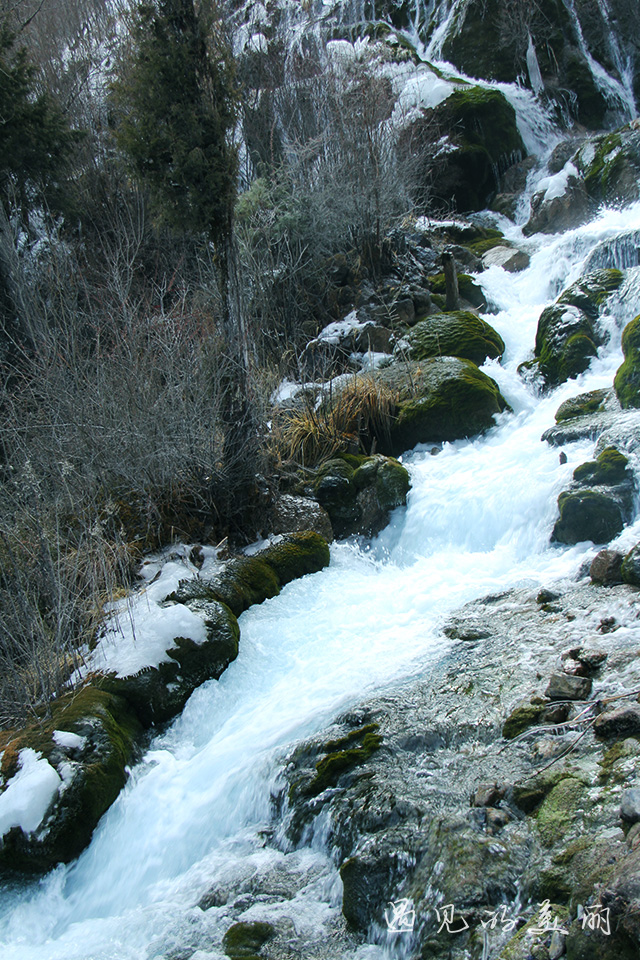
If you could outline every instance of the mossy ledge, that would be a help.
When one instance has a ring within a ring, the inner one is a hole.
[[[61,862],[67,863],[76,858],[88,844],[98,821],[118,796],[145,728],[177,716],[195,688],[205,681],[218,678],[237,655],[240,632],[236,616],[249,606],[276,595],[286,583],[327,566],[330,559],[328,543],[314,531],[287,534],[256,556],[231,560],[218,578],[184,581],[168,601],[184,603],[204,620],[207,638],[201,644],[183,636],[174,638],[172,647],[166,651],[168,660],[130,677],[92,674],[87,684],[51,703],[48,714],[20,729],[3,731],[0,795],[8,788],[26,756],[50,764],[49,779],[53,786],[51,800],[38,826],[26,832],[19,826],[10,827],[0,841],[0,867],[13,871],[46,872]],[[374,749],[369,740],[361,744],[359,750]],[[252,953],[232,954],[247,957]]]

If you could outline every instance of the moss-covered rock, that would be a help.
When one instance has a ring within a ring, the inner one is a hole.
[[[636,544],[625,556],[622,563],[621,574],[623,582],[636,587],[640,586],[640,544]]]
[[[396,459],[379,455],[369,456],[342,455],[344,456],[325,462],[318,470],[313,483],[316,496],[329,515],[337,538],[355,535],[374,536],[387,524],[390,511],[405,504],[410,484],[408,471]]]
[[[603,339],[597,325],[597,318],[601,307],[608,297],[622,283],[623,275],[619,270],[598,270],[586,276],[564,291],[554,304],[543,311],[538,322],[535,345],[535,363],[548,386],[556,385],[578,375],[586,370]]]
[[[609,446],[602,451],[595,461],[589,461],[582,464],[575,469],[573,474],[574,480],[587,485],[615,485],[632,481],[632,475],[629,469],[629,462],[627,457],[619,452],[615,447]]]
[[[116,798],[126,780],[126,770],[133,758],[135,742],[141,731],[138,721],[122,699],[88,685],[53,702],[50,715],[19,730],[10,731],[2,757],[2,791],[10,789],[12,778],[18,775],[24,751],[31,750],[51,767],[50,778],[59,777],[59,786],[41,820],[31,832],[25,832],[18,826],[9,829],[2,839],[0,849],[0,864],[6,868],[23,871],[47,871],[60,862],[68,862],[76,858],[88,843],[99,820]]]
[[[640,196],[638,181],[640,174],[640,135],[636,129],[627,127],[588,141],[576,154],[573,161],[582,173],[588,194],[595,203],[626,204],[636,201]]]
[[[342,775],[365,762],[382,745],[382,738],[378,732],[380,726],[376,723],[369,723],[355,729],[343,737],[329,741],[324,746],[324,755],[316,764],[316,773],[312,780],[304,785],[300,792],[307,797],[315,797],[329,787],[335,786]]]
[[[526,150],[517,127],[515,111],[500,91],[466,84],[459,86],[446,100],[412,124],[404,133],[404,149],[415,156],[416,151],[425,157],[425,187],[429,192],[432,202],[450,208],[453,204],[458,211],[474,211],[484,209],[492,195],[497,192],[500,174],[511,164],[525,157]],[[444,139],[447,143],[447,149],[432,150],[436,143],[442,144]]]
[[[556,412],[555,419],[557,423],[564,422],[564,421],[602,411],[605,409],[605,404],[611,395],[611,391],[607,389],[597,389],[571,398],[563,402]]]
[[[328,545],[325,539],[317,533],[312,531],[302,531],[284,535],[278,542],[271,544],[258,554],[258,558],[270,566],[273,570],[281,586],[308,574],[318,572],[328,566],[330,561],[330,553]]]
[[[458,289],[460,296],[472,306],[479,308],[486,308],[486,300],[481,286],[474,281],[468,274],[462,273],[457,274]],[[446,282],[444,273],[432,275],[429,279],[429,289],[432,294],[446,295]],[[484,242],[493,244],[493,240],[488,240]]]
[[[245,922],[234,923],[223,936],[222,946],[227,956],[232,960],[260,960],[260,951],[266,942],[274,936],[275,932],[273,925],[267,922],[259,921]]]
[[[543,801],[538,811],[536,820],[538,829],[543,843],[547,846],[552,846],[565,836],[570,829],[578,813],[578,809],[586,794],[585,787],[581,780],[573,777],[564,778],[554,787]]]
[[[640,315],[625,326],[622,337],[622,347],[625,360],[619,368],[614,379],[614,388],[622,409],[640,408]]]
[[[420,443],[427,442],[450,441],[479,434],[492,426],[494,416],[508,408],[496,382],[478,369],[472,361],[448,357],[394,364],[377,372],[377,377],[397,392],[398,402],[396,418],[391,427],[390,437],[379,437],[379,448],[396,455]]]
[[[170,720],[180,712],[195,689],[207,680],[218,679],[238,654],[240,632],[236,617],[228,607],[219,601],[195,596],[185,602],[188,608],[202,617],[206,630],[206,640],[201,643],[182,637],[174,638],[173,645],[165,652],[168,659],[155,666],[151,666],[134,675],[122,677],[110,674],[94,678],[94,683],[100,688],[124,699],[144,727]]]
[[[434,315],[418,323],[404,336],[398,351],[413,360],[422,360],[433,357],[450,356],[465,358],[480,366],[488,359],[500,358],[504,352],[505,344],[499,334],[485,321],[470,312],[460,311]]]
[[[567,544],[572,544],[589,540],[595,543],[607,543],[618,535],[624,527],[625,520],[620,502],[611,494],[598,490],[588,490],[565,491],[558,497],[559,517],[555,524],[552,535],[552,540]]]
[[[559,495],[558,504],[560,516],[554,527],[552,540],[570,544],[592,539],[596,543],[607,543],[620,533],[631,514],[634,488],[633,476],[628,466],[628,459],[613,446],[603,449],[596,460],[586,462],[574,470],[572,487]]]

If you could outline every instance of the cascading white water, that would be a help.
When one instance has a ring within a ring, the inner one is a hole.
[[[232,887],[249,875],[279,868],[304,876],[299,895],[268,907],[247,903],[246,919],[278,914],[292,917],[301,935],[316,934],[339,908],[340,882],[327,850],[317,849],[284,854],[260,839],[270,820],[270,790],[291,744],[323,726],[342,709],[376,688],[421,670],[449,648],[439,629],[447,613],[469,599],[516,584],[538,584],[575,573],[591,544],[568,548],[548,545],[557,497],[576,465],[592,455],[592,443],[567,446],[568,463],[560,465],[557,451],[539,440],[560,401],[583,390],[610,385],[619,360],[619,329],[634,314],[635,304],[617,298],[611,342],[585,375],[541,400],[518,377],[516,365],[531,352],[538,315],[565,282],[577,277],[592,249],[625,230],[640,230],[640,204],[625,211],[606,211],[594,222],[562,236],[530,239],[531,268],[514,276],[494,266],[479,278],[498,312],[489,318],[508,344],[503,365],[487,364],[513,408],[484,438],[446,445],[437,456],[419,449],[406,458],[414,483],[406,510],[398,510],[390,527],[365,552],[351,544],[334,545],[329,569],[288,585],[281,595],[243,614],[240,655],[219,681],[208,682],[195,693],[181,717],[153,743],[116,803],[103,819],[88,850],[72,866],[59,868],[43,880],[3,890],[0,926],[1,956],[7,960],[46,960],[84,958],[130,960],[166,956],[171,947],[208,940],[217,945],[230,920],[224,906],[202,911],[195,904],[214,881]],[[370,945],[366,957],[386,956],[382,948]]]

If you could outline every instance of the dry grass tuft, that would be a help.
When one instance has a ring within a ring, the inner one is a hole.
[[[302,407],[284,412],[274,427],[274,446],[281,460],[307,467],[314,466],[338,454],[355,448],[368,454],[377,442],[388,439],[395,416],[398,400],[397,393],[371,376],[354,376],[344,387],[330,392],[317,404],[309,401]]]

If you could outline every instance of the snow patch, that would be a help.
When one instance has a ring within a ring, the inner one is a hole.
[[[53,733],[53,739],[55,743],[63,749],[74,750],[82,750],[86,743],[86,737],[81,736],[72,732],[67,731],[55,730]]]
[[[204,620],[183,604],[162,605],[166,596],[177,589],[181,580],[193,578],[199,571],[185,556],[176,556],[174,549],[166,561],[161,554],[149,559],[142,567],[141,574],[147,582],[143,589],[122,601],[107,605],[110,619],[103,635],[93,651],[85,653],[84,663],[71,680],[77,682],[93,671],[115,673],[120,679],[170,660],[167,651],[174,647],[176,638],[187,638],[200,645],[208,639]],[[223,566],[215,559],[215,548],[200,548],[205,558],[200,574],[205,577],[211,576]],[[188,547],[182,547],[182,553],[188,552]]]
[[[4,791],[0,796],[0,836],[4,836],[11,828],[18,827],[26,834],[34,832],[41,824],[56,796],[63,782],[56,770],[40,754],[30,748],[25,748],[19,752],[19,770],[9,781]]]
[[[579,174],[577,168],[569,161],[565,165],[561,171],[554,175],[540,179],[537,192],[544,192],[544,202],[548,202],[564,195],[567,190],[569,179],[579,179]]]

